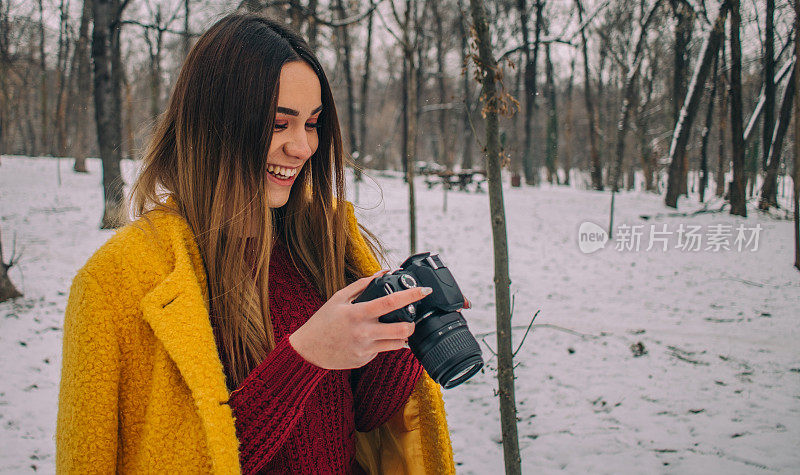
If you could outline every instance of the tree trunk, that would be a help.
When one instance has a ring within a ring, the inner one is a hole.
[[[67,68],[69,56],[70,44],[68,37],[69,17],[68,4],[65,0],[61,0],[59,8],[59,32],[57,64],[58,91],[56,97],[56,128],[56,156],[61,157],[66,156],[67,148],[66,111],[68,99],[67,94],[70,90],[68,87],[68,81]]]
[[[525,59],[524,87],[525,91],[524,126],[524,142],[522,154],[523,171],[527,184],[535,186],[538,182],[538,168],[535,163],[536,155],[533,151],[533,124],[536,105],[537,73],[538,53],[541,22],[541,0],[536,0],[536,18],[535,35],[533,55],[531,55],[529,40],[528,19],[528,9],[526,0],[518,0],[517,5],[520,16],[520,26],[523,42],[523,51]]]
[[[351,61],[351,48],[349,32],[347,26],[342,26],[338,28],[337,34],[342,52],[342,65],[344,70],[347,99],[347,123],[349,151],[351,155],[354,165],[355,181],[362,181],[360,158],[357,154],[353,154],[356,150],[357,143],[356,136],[356,123],[354,88]],[[336,0],[336,8],[339,18],[343,20],[346,16],[343,0]]]
[[[692,123],[700,102],[705,82],[712,65],[712,60],[716,55],[724,35],[724,25],[729,3],[725,1],[721,6],[713,26],[705,41],[685,99],[672,138],[669,155],[670,160],[667,190],[665,204],[670,207],[677,208],[678,199],[683,183],[681,168],[686,156],[686,149],[691,131]],[[739,127],[741,127],[741,114]]]
[[[100,228],[106,229],[119,227],[123,223],[124,187],[120,166],[121,156],[121,142],[122,130],[120,81],[121,77],[121,60],[119,56],[119,17],[121,13],[118,0],[92,0],[93,16],[92,55],[94,66],[94,83],[95,115],[97,127],[98,141],[103,170],[104,210]]]
[[[721,81],[720,88],[719,125],[718,142],[718,157],[715,193],[716,197],[725,197],[726,181],[725,177],[728,161],[725,150],[728,110],[728,105],[729,91],[727,77],[727,59],[724,38],[722,41],[720,56],[722,67],[717,80]]]
[[[446,43],[445,33],[443,25],[442,13],[437,1],[432,1],[430,5],[432,9],[434,19],[436,35],[437,87],[438,85],[439,104],[444,105],[448,100],[445,80],[446,74],[445,56],[447,52],[445,47]],[[438,152],[440,159],[447,170],[452,170],[454,165],[454,156],[452,142],[454,136],[451,132],[452,128],[450,124],[450,112],[445,107],[441,107],[438,114],[439,130],[439,143]]]
[[[571,182],[570,180],[572,157],[574,152],[574,148],[572,144],[573,140],[573,92],[575,65],[575,60],[573,55],[570,64],[570,75],[568,79],[567,92],[567,108],[565,116],[565,126],[564,130],[565,140],[564,144],[565,152],[563,155],[563,165],[565,178],[563,184],[569,186]]]
[[[798,71],[798,63],[795,62],[794,68],[783,94],[780,112],[771,142],[771,146],[768,155],[768,163],[767,172],[761,190],[761,196],[759,204],[759,209],[766,210],[772,207],[779,207],[777,200],[777,176],[782,153],[783,142],[790,123],[794,96],[796,95],[795,84]]]
[[[762,170],[766,172],[768,167],[768,158],[770,151],[770,147],[773,137],[775,98],[774,67],[775,69],[774,48],[774,14],[775,4],[774,0],[766,0],[765,28],[764,55],[763,60],[764,88],[765,98],[763,115],[762,140],[763,149],[762,164]]]
[[[184,8],[183,28],[182,41],[182,54],[185,61],[186,58],[190,50],[191,46],[190,19],[190,0],[184,0],[183,4]]]
[[[794,115],[795,119],[794,140],[794,162],[793,177],[794,225],[794,238],[795,258],[794,267],[800,271],[800,199],[799,201],[800,190],[800,93],[797,93],[798,98],[794,102]],[[796,34],[800,35],[800,6],[800,2],[794,1],[795,16],[794,27]],[[800,61],[800,41],[795,41],[795,58]],[[795,90],[800,92],[800,72],[795,75]]]
[[[462,117],[463,139],[462,160],[461,165],[462,169],[471,169],[473,166],[473,140],[474,140],[470,118],[472,107],[472,103],[470,89],[470,79],[468,53],[469,55],[467,30],[464,23],[466,14],[463,9],[463,0],[458,0],[459,13],[461,11],[461,17],[458,21],[459,32],[461,43],[460,48],[461,52],[462,72],[462,96],[464,100],[464,109]]]
[[[312,50],[316,51],[317,47],[318,27],[317,23],[314,17],[317,10],[318,0],[309,0],[307,8],[311,14],[308,18],[307,35],[308,43]]]
[[[8,269],[14,265],[14,255],[11,256],[11,259],[7,264],[3,258],[2,241],[0,238],[0,303],[4,302],[8,300],[22,296],[22,295],[17,289],[11,281],[8,275]]]
[[[745,189],[745,154],[743,136],[742,91],[741,70],[741,54],[740,31],[741,20],[739,0],[730,0],[731,12],[730,22],[731,26],[730,43],[732,64],[730,73],[731,81],[731,120],[733,164],[733,179],[729,191],[732,215],[747,217]]]
[[[619,192],[619,181],[624,155],[625,143],[631,106],[634,100],[636,82],[642,61],[641,60],[648,28],[661,2],[657,0],[648,13],[642,12],[645,16],[641,18],[640,29],[640,33],[635,47],[631,64],[625,80],[625,84],[623,88],[623,99],[619,114],[619,118],[617,128],[616,156],[611,185],[612,185],[612,192]]]
[[[495,83],[497,71],[483,0],[470,0],[476,43],[479,49],[480,63],[475,64],[481,73],[482,95],[486,109],[486,166],[488,177],[490,208],[494,253],[494,267],[498,368],[498,375],[502,438],[504,453],[505,473],[516,475],[521,474],[521,463],[517,427],[517,415],[515,397],[510,305],[510,287],[508,247],[501,174],[501,163],[503,159],[499,141],[499,129],[498,110],[490,105],[496,100],[497,92]]]
[[[708,142],[709,134],[713,121],[713,112],[718,80],[718,63],[719,55],[717,54],[714,59],[713,73],[712,78],[712,88],[708,102],[705,124],[701,137],[701,157],[700,172],[699,201],[704,202],[705,193],[708,183]]]
[[[368,99],[371,65],[371,55],[373,31],[373,13],[368,14],[367,31],[367,40],[365,48],[364,71],[361,83],[359,120],[359,125],[358,144],[357,149],[363,164],[366,157],[367,131],[367,121]]]
[[[409,244],[410,254],[414,254],[416,250],[416,215],[414,179],[415,174],[416,146],[417,98],[417,78],[414,55],[416,47],[411,42],[412,30],[416,25],[412,22],[415,16],[413,10],[416,10],[416,0],[406,0],[405,17],[402,26],[404,62],[403,69],[403,92],[402,96],[403,102],[403,162],[405,177],[409,191]]]
[[[545,44],[545,56],[547,96],[548,104],[548,118],[546,140],[546,162],[548,173],[548,181],[550,184],[559,183],[557,162],[558,158],[558,123],[556,93],[556,88],[554,78],[553,66],[550,55],[550,44]]]
[[[676,127],[680,118],[679,112],[683,107],[687,92],[686,77],[686,70],[688,69],[687,50],[693,32],[694,12],[690,4],[685,0],[671,0],[672,6],[677,22],[675,30],[674,49],[673,84],[673,98],[672,102],[673,122]],[[679,192],[688,196],[687,187],[688,157],[685,153],[681,158],[680,167],[680,173]]]
[[[581,46],[583,58],[584,74],[585,83],[584,92],[586,106],[589,124],[589,132],[591,168],[591,175],[592,185],[595,190],[600,191],[604,189],[602,173],[602,166],[598,150],[598,139],[597,135],[594,103],[591,93],[591,77],[588,59],[588,49],[585,28],[580,29],[581,39]],[[583,24],[583,8],[580,0],[575,0],[578,11],[578,20],[579,24]]]
[[[155,38],[153,42],[150,38],[150,31],[146,27],[143,32],[145,41],[148,47],[148,52],[150,59],[150,116],[155,127],[157,118],[161,113],[162,108],[161,104],[162,72],[161,60],[162,56],[163,32],[161,28],[161,12],[160,7],[157,7],[155,15]]]
[[[10,112],[8,109],[9,98],[6,61],[0,59],[0,155],[7,154],[6,138],[8,134],[7,130]],[[0,58],[6,58],[8,54],[8,46],[5,38],[10,26],[10,22],[5,13],[5,8],[3,4],[3,0],[0,0]]]
[[[656,191],[658,181],[656,175],[657,166],[655,160],[651,144],[648,135],[648,124],[647,115],[650,107],[654,85],[652,74],[645,79],[643,79],[645,92],[644,101],[639,101],[637,108],[636,122],[641,163],[645,182],[645,190],[652,192]]]
[[[38,4],[40,20],[39,29],[40,38],[39,47],[39,58],[40,62],[39,66],[40,78],[39,76],[40,96],[40,140],[39,149],[35,155],[49,153],[51,144],[50,135],[48,128],[49,124],[47,118],[49,117],[48,106],[48,94],[47,79],[46,58],[45,51],[46,47],[45,42],[45,35],[43,9],[43,0],[39,0]]]
[[[73,140],[72,155],[76,158],[72,170],[79,173],[87,173],[86,158],[89,152],[89,126],[90,118],[88,112],[92,90],[89,45],[89,28],[92,12],[92,0],[84,0],[79,30],[79,34],[73,56],[73,65],[76,69],[76,82],[70,108],[70,115],[74,120],[69,121]]]

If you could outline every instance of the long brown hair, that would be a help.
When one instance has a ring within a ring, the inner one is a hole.
[[[328,80],[312,50],[299,35],[278,23],[256,15],[234,14],[221,19],[202,35],[185,60],[168,105],[155,130],[131,194],[134,214],[140,217],[157,208],[182,215],[192,229],[206,268],[210,311],[230,389],[239,385],[275,345],[268,300],[268,265],[274,238],[283,240],[293,260],[306,272],[326,300],[361,274],[346,252],[349,239],[345,204],[344,156],[337,114]],[[292,61],[304,61],[317,73],[322,93],[318,149],[300,171],[285,206],[270,210],[267,194],[267,156],[274,126],[281,68]],[[383,260],[383,247],[363,226],[361,231],[374,252]],[[245,257],[247,235],[255,244],[255,254],[249,260]],[[166,196],[174,198],[174,207],[166,203]],[[249,263],[255,262],[254,277]]]

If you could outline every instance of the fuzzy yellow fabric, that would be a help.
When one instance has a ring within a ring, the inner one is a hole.
[[[158,210],[120,230],[90,258],[73,281],[65,316],[62,370],[56,433],[56,469],[58,473],[241,473],[233,414],[227,403],[229,395],[209,318],[204,266],[191,230],[183,218]],[[406,405],[390,422],[359,440],[359,451],[375,461],[372,473],[455,473],[440,389],[425,373]],[[367,275],[380,268],[359,233],[351,203],[347,203],[352,254]],[[375,435],[381,433],[399,442],[392,450]]]

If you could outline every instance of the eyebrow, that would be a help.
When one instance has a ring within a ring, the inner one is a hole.
[[[299,112],[293,109],[278,106],[276,112],[294,116],[298,116]],[[323,106],[321,105],[312,110],[310,115],[313,115],[322,110]]]

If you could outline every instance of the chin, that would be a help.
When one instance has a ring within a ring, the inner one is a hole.
[[[284,199],[280,199],[270,200],[269,207],[272,208],[280,208],[284,206],[288,203],[288,196]]]

